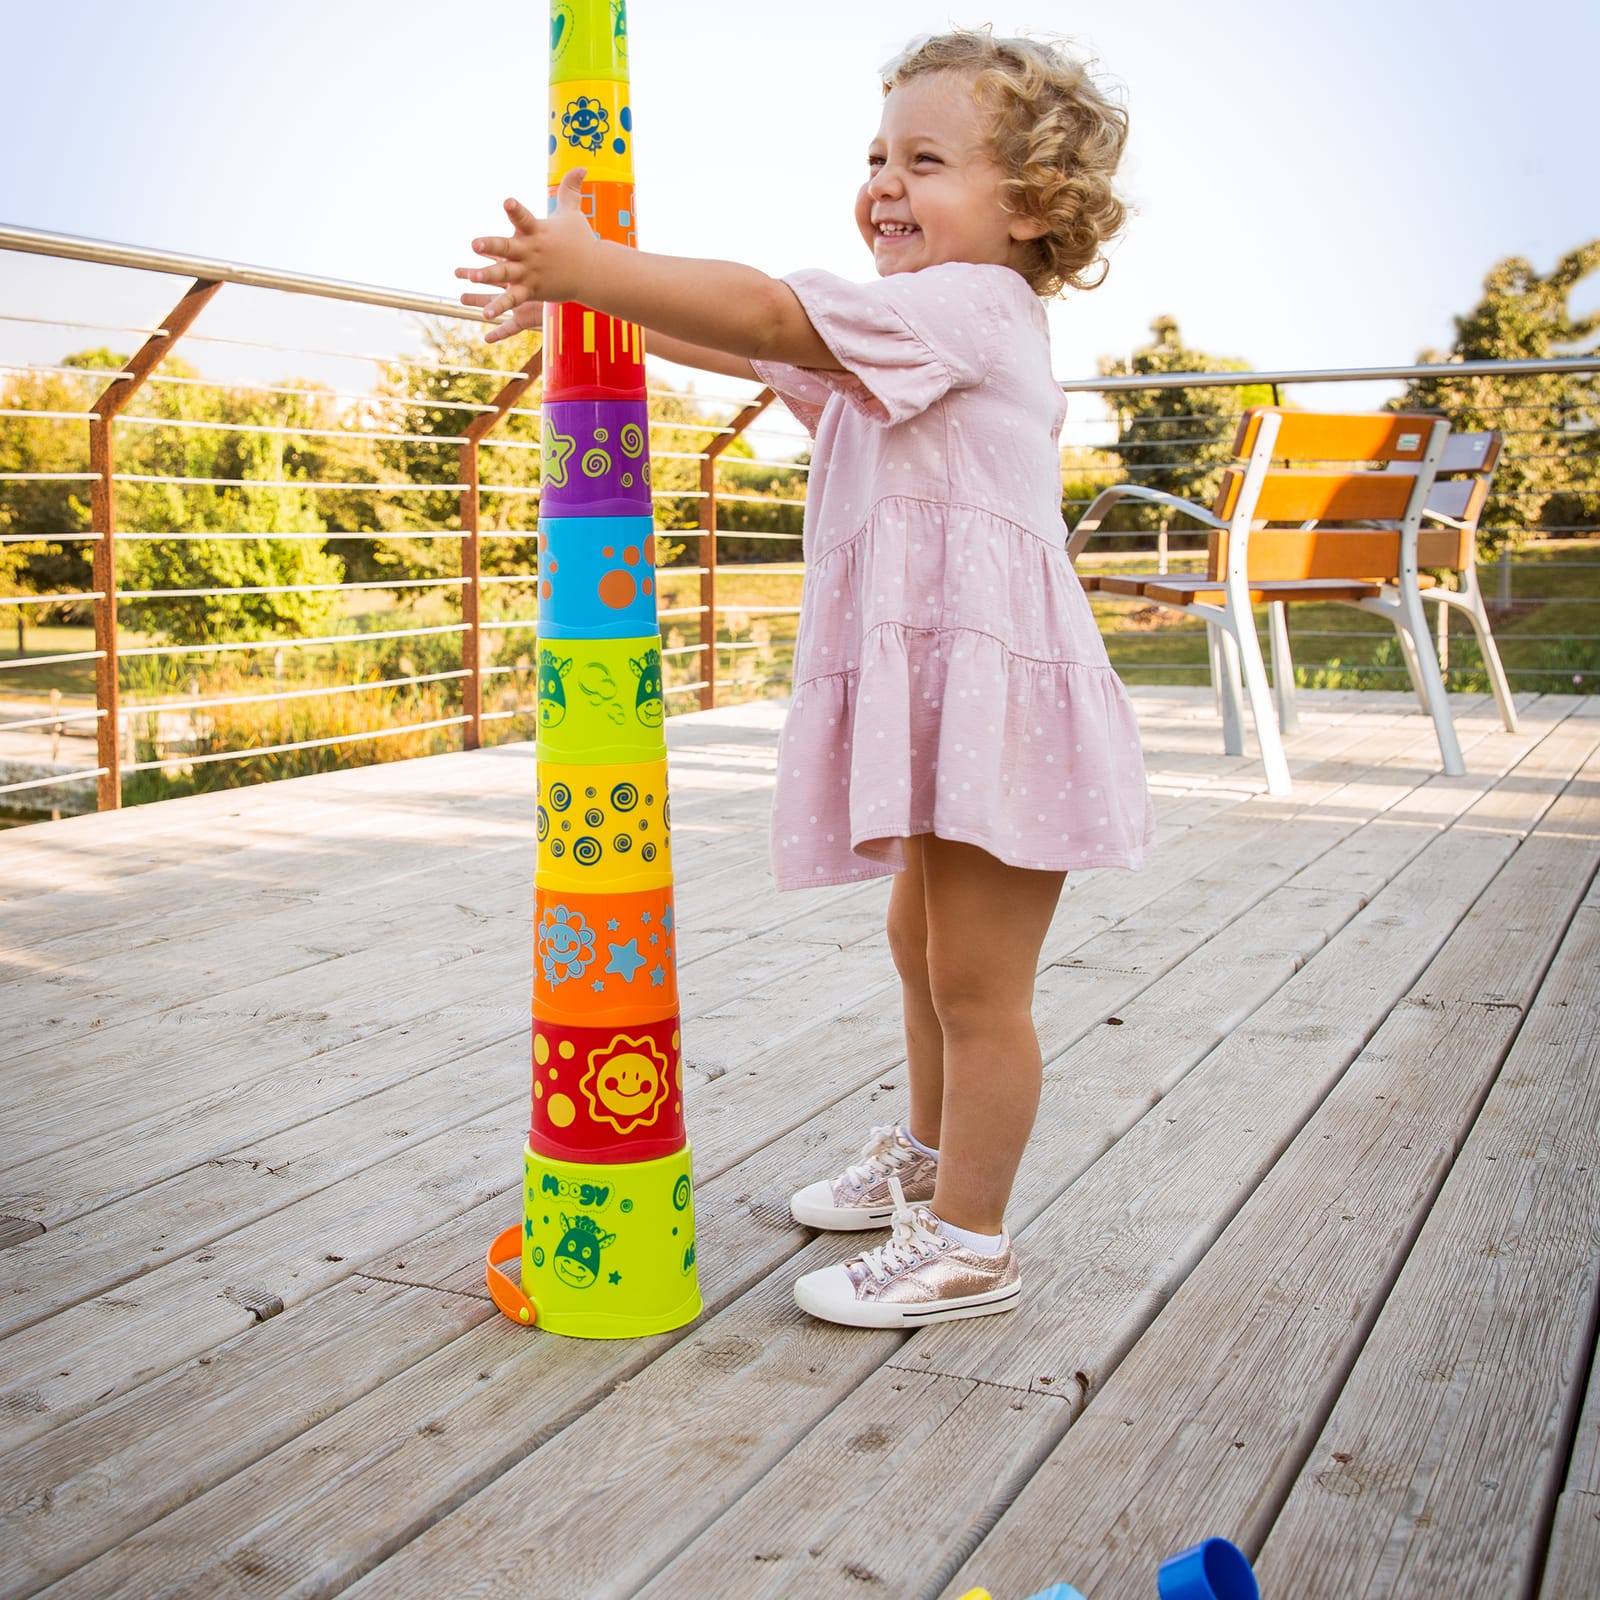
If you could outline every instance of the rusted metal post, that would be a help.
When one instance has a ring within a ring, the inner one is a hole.
[[[466,427],[460,451],[460,476],[465,487],[462,499],[461,606],[463,624],[462,665],[467,675],[463,680],[464,747],[470,750],[482,747],[482,690],[484,654],[481,626],[481,517],[479,445],[541,375],[543,351],[536,352],[494,398],[492,411],[480,413]]]
[[[90,425],[90,467],[95,476],[91,488],[91,523],[96,538],[92,556],[93,585],[98,597],[93,603],[96,651],[97,761],[97,810],[120,809],[119,666],[118,653],[116,537],[113,421],[220,288],[220,280],[197,280],[163,321],[163,331],[151,337],[93,403]]]
[[[759,395],[734,418],[727,431],[717,436],[707,446],[700,461],[698,516],[701,546],[700,614],[701,670],[700,707],[709,710],[715,706],[717,625],[716,596],[716,573],[717,569],[716,460],[775,399],[775,391],[765,387]]]

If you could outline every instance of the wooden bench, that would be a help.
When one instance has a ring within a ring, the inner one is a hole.
[[[1419,414],[1317,414],[1259,406],[1244,413],[1216,500],[1210,510],[1162,491],[1124,483],[1101,492],[1070,536],[1067,552],[1076,561],[1112,506],[1125,498],[1155,504],[1208,528],[1207,572],[1202,578],[1146,573],[1100,576],[1085,587],[1146,600],[1205,620],[1222,711],[1225,750],[1238,755],[1243,749],[1241,690],[1248,696],[1270,793],[1289,793],[1291,786],[1280,734],[1280,721],[1293,723],[1293,673],[1283,606],[1296,601],[1345,602],[1383,616],[1395,626],[1422,703],[1433,717],[1444,772],[1457,776],[1465,770],[1422,604],[1423,522],[1447,450],[1450,428],[1441,418]],[[1457,525],[1428,530],[1427,565],[1455,566],[1467,537]],[[1256,633],[1252,604],[1267,603],[1277,707]],[[1471,491],[1450,500],[1465,512],[1471,508]]]

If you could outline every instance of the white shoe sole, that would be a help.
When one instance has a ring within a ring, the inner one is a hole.
[[[1013,1308],[1021,1292],[1020,1282],[980,1295],[929,1304],[902,1304],[875,1302],[844,1301],[826,1289],[811,1286],[808,1279],[828,1273],[808,1275],[797,1280],[794,1297],[798,1306],[812,1316],[842,1325],[869,1328],[912,1328],[950,1320],[1002,1313]]]
[[[857,1231],[889,1227],[894,1209],[892,1202],[879,1207],[838,1207],[831,1202],[831,1186],[824,1184],[819,1186],[822,1192],[820,1197],[809,1188],[798,1192],[791,1198],[791,1213],[795,1221],[805,1226],[824,1231]]]

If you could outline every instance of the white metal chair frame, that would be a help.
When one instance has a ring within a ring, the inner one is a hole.
[[[1293,727],[1293,674],[1281,601],[1269,607],[1269,639],[1278,694],[1276,706],[1255,627],[1250,594],[1271,592],[1274,580],[1249,581],[1249,540],[1252,529],[1264,526],[1253,514],[1273,465],[1273,451],[1283,419],[1271,410],[1262,413],[1231,516],[1225,519],[1198,505],[1166,492],[1130,484],[1114,485],[1097,496],[1068,538],[1068,556],[1075,562],[1113,505],[1126,498],[1163,506],[1227,536],[1223,603],[1159,601],[1154,603],[1203,619],[1207,626],[1214,682],[1220,695],[1225,753],[1243,754],[1241,684],[1248,697],[1270,794],[1288,794],[1292,787],[1280,732],[1280,711]],[[1444,773],[1459,777],[1465,768],[1422,603],[1418,554],[1419,531],[1451,428],[1443,419],[1428,423],[1428,437],[1420,459],[1404,468],[1415,480],[1399,525],[1399,560],[1395,582],[1381,584],[1378,594],[1353,602],[1393,623],[1424,707],[1433,717]],[[1304,590],[1317,580],[1280,582],[1280,587]]]

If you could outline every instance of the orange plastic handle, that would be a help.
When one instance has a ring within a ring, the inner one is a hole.
[[[504,1231],[493,1240],[486,1253],[486,1281],[489,1293],[498,1309],[508,1318],[522,1326],[532,1326],[536,1320],[535,1307],[522,1291],[518,1281],[501,1270],[502,1266],[516,1259],[520,1264],[523,1227],[519,1224]]]

